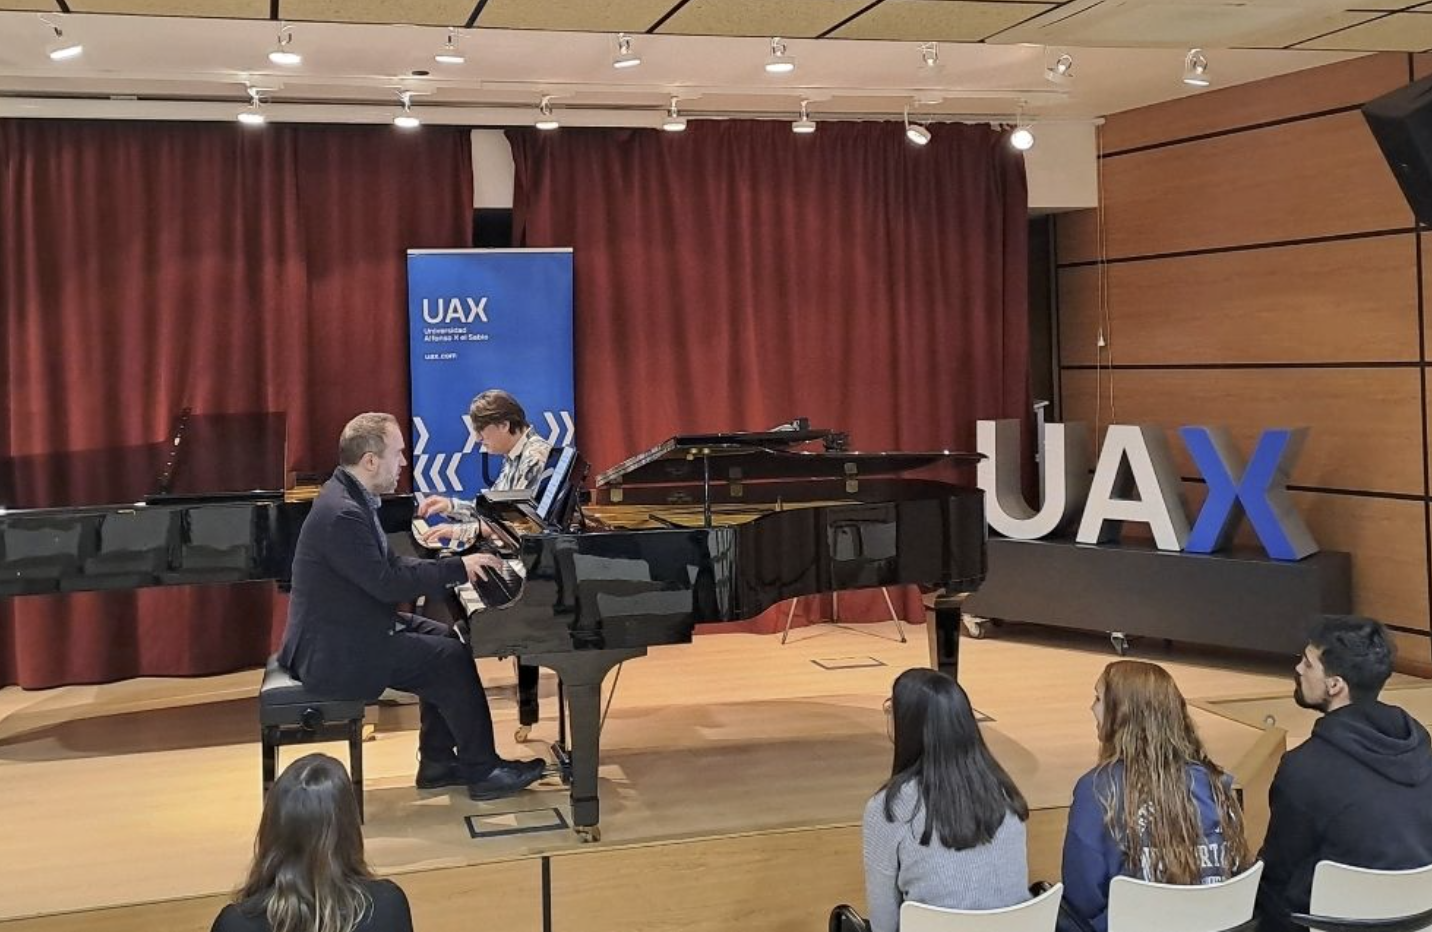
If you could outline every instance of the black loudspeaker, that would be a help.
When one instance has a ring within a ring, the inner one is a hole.
[[[1432,225],[1432,77],[1428,77],[1370,101],[1362,107],[1362,112],[1417,219],[1424,224]]]

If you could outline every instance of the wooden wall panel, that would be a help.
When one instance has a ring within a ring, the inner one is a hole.
[[[434,871],[419,871],[392,876],[402,886],[410,901],[415,928],[428,932],[469,932],[476,927],[513,932],[543,932],[543,897],[541,858],[533,857],[521,860],[488,863]]]
[[[732,929],[760,929],[769,932],[804,932],[824,928],[831,906],[845,901],[864,909],[864,883],[859,825],[695,840],[691,842],[614,848],[551,857],[552,932],[665,932],[674,928],[694,932],[728,932]],[[656,871],[667,881],[656,887],[644,881]]]
[[[1396,647],[1396,669],[1424,677],[1432,677],[1432,640],[1422,635],[1393,631],[1391,635]]]
[[[1432,73],[1432,55],[1386,54],[1186,98],[1112,116],[1100,136],[1106,156],[1101,166],[1101,210],[1064,215],[1057,224],[1062,419],[1175,426],[1194,423],[1228,425],[1247,453],[1258,431],[1273,426],[1308,426],[1311,435],[1291,482],[1324,489],[1293,494],[1320,545],[1353,554],[1354,610],[1398,626],[1399,669],[1432,676],[1426,496],[1432,476],[1424,473],[1423,454],[1432,426],[1423,405],[1426,360],[1432,355],[1432,336],[1424,332],[1425,296],[1432,295],[1432,237],[1420,247],[1407,206],[1355,105],[1406,83],[1409,67],[1420,77]],[[1207,488],[1186,481],[1186,498],[1195,514]],[[1180,442],[1170,443],[1185,477],[1193,472]],[[1102,315],[1109,346],[1101,357],[1094,342]],[[1133,261],[1093,266],[1089,262],[1132,257]]]
[[[1095,365],[1101,301],[1107,306],[1109,350],[1117,364],[1157,365],[1277,362],[1355,362],[1418,361],[1417,281],[1405,271],[1415,263],[1416,236],[1409,233],[1370,238],[1062,269],[1059,273],[1059,347],[1064,365]]]
[[[1291,481],[1297,485],[1421,495],[1423,491],[1420,376],[1416,369],[1342,369],[1134,370],[1103,372],[1098,423],[1151,424],[1174,428],[1187,424],[1226,425],[1244,450],[1251,450],[1260,430],[1275,426],[1307,426],[1311,432]],[[1062,374],[1062,420],[1094,422],[1096,373],[1090,370],[1065,370]],[[1172,446],[1183,476],[1197,475],[1181,445]],[[1114,402],[1112,419],[1109,398],[1111,376]]]
[[[513,932],[542,932],[542,889],[540,857],[522,860],[473,865],[437,871],[419,871],[391,876],[408,895],[414,918],[414,927],[429,932],[466,932],[476,926]],[[0,932],[150,932],[206,932],[229,899],[227,894],[57,914],[0,922]],[[859,861],[858,842],[855,857]]]
[[[1104,159],[1102,164],[1104,239],[1107,258],[1160,254],[1411,227],[1413,218],[1360,113],[1350,112]],[[1099,259],[1094,211],[1080,211],[1058,222],[1060,263]]]
[[[1407,56],[1395,53],[1370,56],[1248,84],[1205,92],[1109,116],[1101,135],[1105,153],[1340,108],[1360,105],[1369,99],[1408,83]]]
[[[100,909],[0,921],[0,932],[152,932],[157,929],[166,932],[208,932],[216,916],[228,900],[228,896],[206,896],[124,907]]]

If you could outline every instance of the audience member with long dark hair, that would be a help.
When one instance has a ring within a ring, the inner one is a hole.
[[[311,754],[294,761],[278,778],[267,797],[256,840],[254,860],[247,880],[214,922],[211,932],[412,932],[411,912],[404,892],[394,882],[375,878],[366,864],[358,808],[352,784],[341,763],[325,754]]]
[[[1232,790],[1232,779],[1209,758],[1187,711],[1186,702],[1168,672],[1153,663],[1120,661],[1109,664],[1096,683],[1093,710],[1100,746],[1098,763],[1075,786],[1063,851],[1064,907],[1075,919],[1066,916],[1062,928],[1088,927],[1103,932],[1107,927],[1108,894],[1112,878],[1122,875],[1167,884],[1203,884],[1223,881],[1251,864],[1240,806]]]
[[[1010,906],[1028,899],[1025,819],[1029,808],[1019,790],[985,744],[966,692],[950,677],[931,669],[910,669],[896,679],[887,708],[894,747],[891,777],[866,806],[863,824],[863,847],[870,926],[874,932],[894,932],[898,927],[900,905],[905,899],[947,908],[990,909]]]

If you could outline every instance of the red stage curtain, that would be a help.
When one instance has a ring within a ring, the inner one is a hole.
[[[830,122],[811,137],[794,136],[782,122],[699,121],[681,135],[637,130],[509,130],[516,166],[514,230],[521,245],[575,247],[577,406],[583,451],[598,471],[677,432],[761,429],[801,414],[817,426],[850,430],[853,448],[868,450],[973,449],[975,419],[1025,416],[1028,395],[1027,270],[1027,198],[1022,159],[989,127],[939,124],[928,147],[914,148],[896,124]],[[888,614],[878,592],[841,600],[842,616],[878,619]],[[784,605],[747,629],[773,630],[785,621]],[[918,600],[908,593],[895,604],[907,618],[921,619]]]
[[[327,471],[335,460],[337,434],[348,417],[363,410],[385,410],[407,417],[405,249],[468,246],[472,204],[469,132],[428,126],[415,135],[370,127],[269,126],[257,132],[234,125],[0,120],[0,444],[0,459],[147,447],[163,439],[181,407],[200,413],[286,412],[289,468]],[[205,674],[260,664],[281,631],[286,602],[269,583],[0,600],[0,683],[35,687],[153,675]],[[84,499],[86,482],[72,477],[44,493],[56,501]]]

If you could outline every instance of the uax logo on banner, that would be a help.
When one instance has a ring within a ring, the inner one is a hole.
[[[1044,497],[1037,511],[1029,507],[1022,494],[1019,455],[1020,422],[1012,419],[978,421],[977,449],[987,457],[978,468],[978,485],[986,494],[987,521],[992,529],[1009,538],[1028,540],[1039,539],[1077,522],[1076,540],[1087,545],[1119,540],[1122,521],[1148,524],[1158,549],[1208,554],[1227,547],[1241,519],[1246,516],[1270,558],[1298,561],[1319,549],[1288,494],[1287,479],[1305,441],[1307,428],[1273,428],[1262,432],[1246,465],[1225,427],[1185,426],[1177,431],[1210,492],[1191,528],[1180,494],[1180,481],[1161,427],[1110,425],[1092,475],[1088,469],[1089,433],[1085,423],[1045,424],[1042,461]]]
[[[431,299],[424,297],[421,302],[421,314],[424,321],[430,324],[446,324],[457,323],[470,324],[478,322],[488,323],[486,308],[488,298],[483,296],[479,298],[467,297],[435,298]]]

